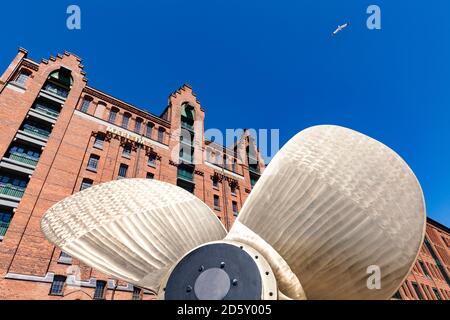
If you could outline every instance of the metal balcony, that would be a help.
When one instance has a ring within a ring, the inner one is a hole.
[[[38,103],[32,108],[38,111],[56,119],[59,115],[60,113],[52,108],[47,106],[43,104]]]
[[[177,176],[177,178],[188,182],[193,182],[193,173],[188,172],[179,170]]]
[[[39,138],[47,140],[50,134],[50,132],[37,127],[29,124],[25,124],[23,127],[23,131]]]
[[[69,91],[68,89],[62,87],[50,82],[47,82],[43,88],[42,90],[48,93],[50,93],[59,97],[63,99],[65,99],[68,97]]]
[[[8,158],[25,164],[31,166],[35,167],[37,164],[39,160],[39,158],[34,158],[29,156],[25,154],[15,153],[11,153],[9,157]]]
[[[10,222],[1,222],[0,220],[0,240],[2,240],[6,233],[6,232],[8,229],[10,225]]]
[[[23,196],[25,191],[25,188],[14,186],[10,184],[6,184],[0,183],[0,195],[2,195],[10,197],[14,199],[20,200]]]

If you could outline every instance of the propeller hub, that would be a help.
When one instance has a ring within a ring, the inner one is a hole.
[[[274,275],[268,263],[256,250],[238,243],[222,241],[203,245],[191,251],[182,258],[167,276],[167,280],[161,287],[160,297],[167,300],[249,300],[276,299],[276,283]]]

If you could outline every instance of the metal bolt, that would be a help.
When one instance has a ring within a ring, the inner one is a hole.
[[[232,281],[232,285],[235,286],[239,285],[238,284],[238,280],[237,279],[233,279]]]
[[[198,270],[199,272],[203,272],[205,268],[203,265],[201,266],[200,266]]]
[[[225,262],[221,262],[220,266],[222,269],[225,268]]]
[[[186,289],[187,294],[188,293],[192,291],[192,286],[188,285]]]

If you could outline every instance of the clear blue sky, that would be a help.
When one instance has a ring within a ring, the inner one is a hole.
[[[185,82],[192,85],[206,111],[206,128],[280,128],[282,145],[298,131],[315,124],[336,124],[349,127],[374,137],[396,150],[410,165],[421,182],[426,197],[428,215],[450,226],[450,40],[450,0],[418,1],[359,1],[355,0],[255,1],[230,0],[180,1],[169,0],[135,1],[58,1],[1,2],[0,19],[3,27],[0,52],[0,66],[3,70],[15,54],[18,46],[28,48],[31,58],[39,60],[67,50],[75,53],[82,58],[91,85],[157,114],[167,105],[167,96]],[[82,30],[70,32],[66,27],[66,9],[69,4],[78,4],[82,11]],[[380,5],[382,15],[382,30],[370,32],[366,27],[366,8],[371,4]],[[349,20],[350,26],[333,39],[330,35],[337,25]]]

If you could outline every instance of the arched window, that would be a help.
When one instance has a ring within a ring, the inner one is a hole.
[[[164,143],[165,133],[165,129],[161,127],[158,130],[158,142],[163,143]]]
[[[141,129],[143,120],[142,118],[136,118],[134,131],[139,134],[140,134]]]
[[[119,109],[114,107],[112,107],[110,112],[108,122],[109,120],[109,122],[114,124],[116,120],[118,112],[119,112]]]
[[[154,126],[154,124],[150,122],[147,123],[146,133],[146,137],[151,138],[152,138],[152,133]]]
[[[129,124],[129,121],[131,117],[131,114],[126,112],[123,115],[122,122],[122,126],[121,124],[122,128],[123,128],[127,129]]]
[[[181,107],[181,124],[182,128],[189,130],[194,130],[195,112],[194,107],[191,106],[187,103],[183,103]]]
[[[73,79],[71,75],[71,71],[63,67],[59,68],[61,69],[52,72],[49,76],[45,84],[44,85],[43,90],[55,95],[56,95],[65,99],[68,95],[73,83]]]

